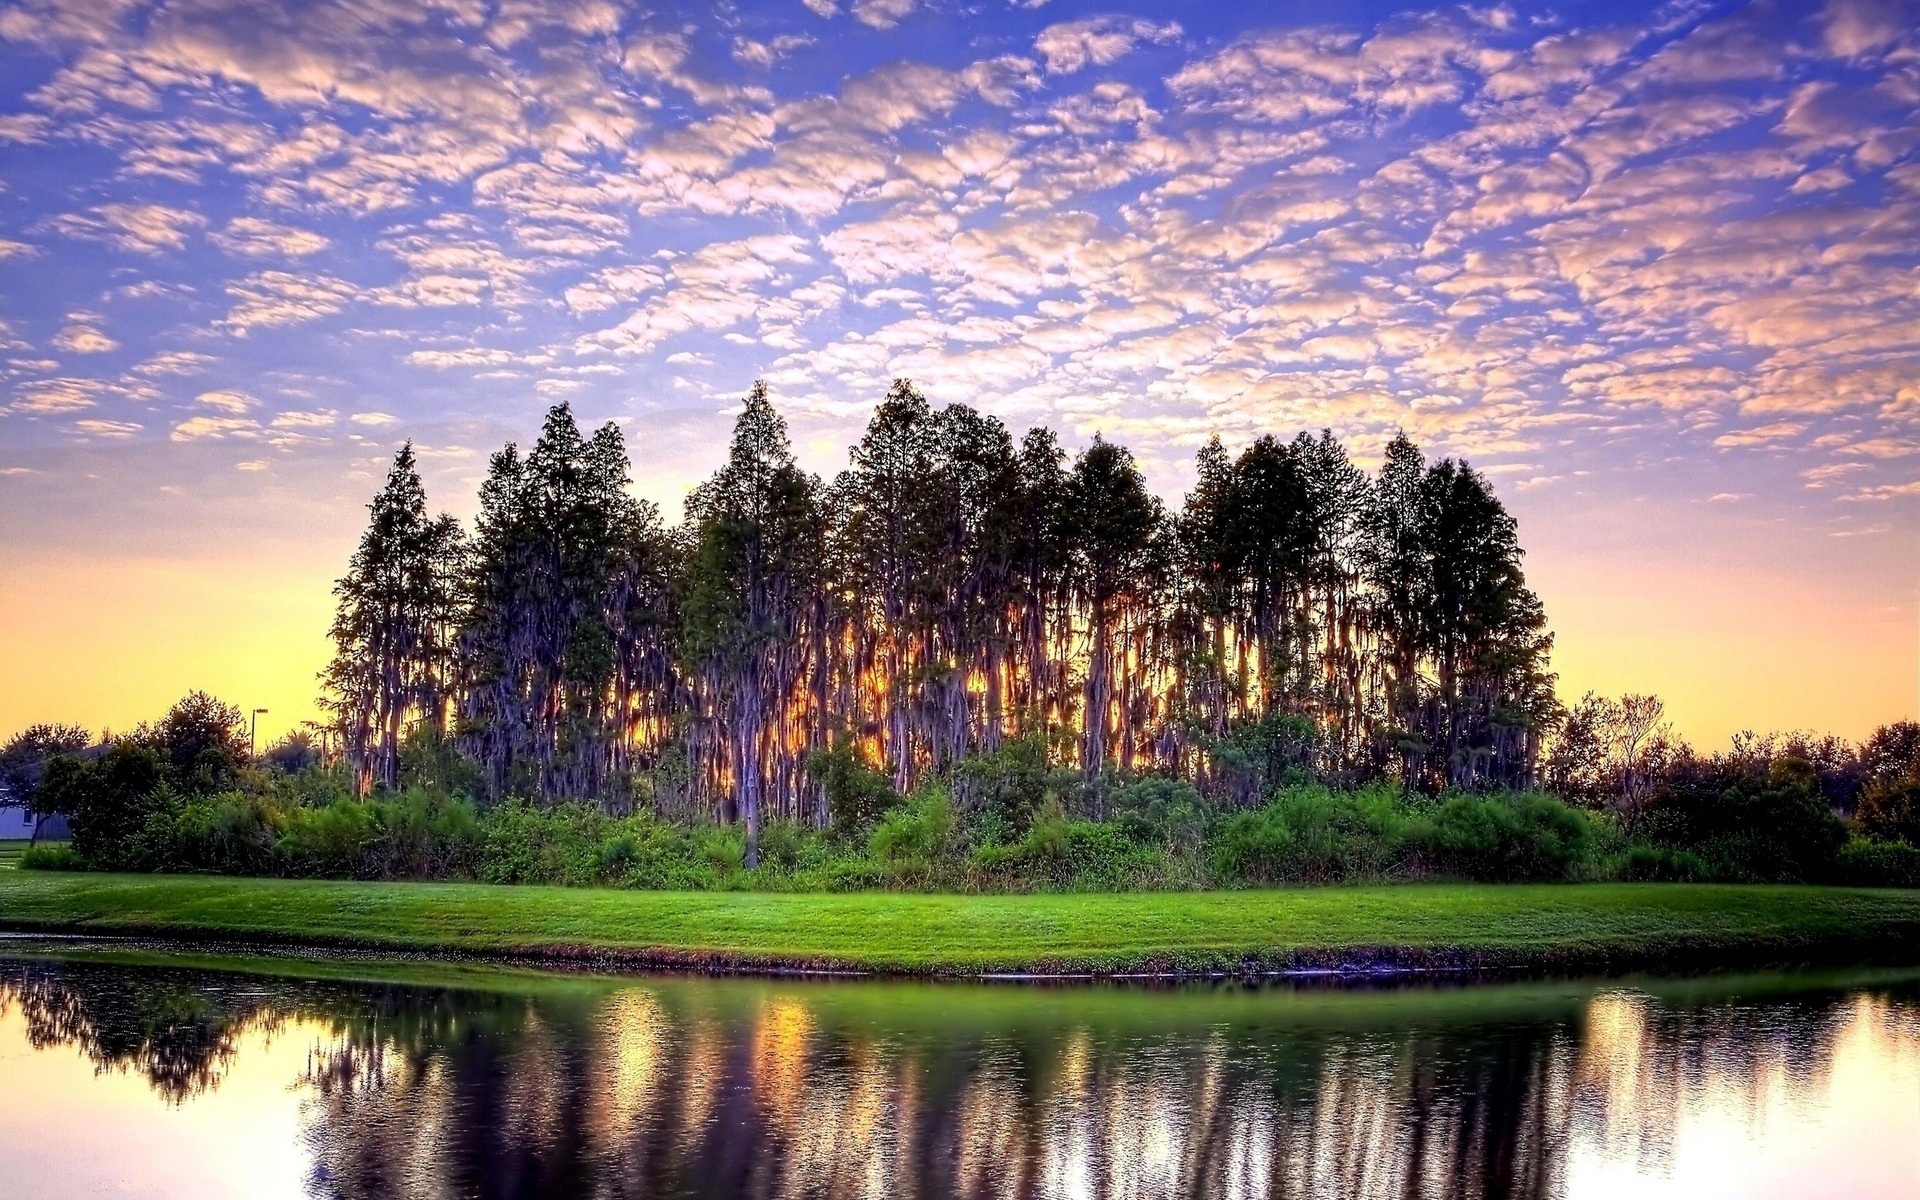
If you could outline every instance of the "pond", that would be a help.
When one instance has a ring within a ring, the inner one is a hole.
[[[0,940],[0,1196],[921,1197],[971,1196],[1920,1197],[1920,970],[1356,988],[1296,985],[1036,986],[562,974],[476,964],[196,955],[147,946]]]

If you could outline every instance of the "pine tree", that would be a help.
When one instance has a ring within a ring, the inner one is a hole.
[[[795,465],[784,422],[773,408],[763,383],[756,383],[737,422],[726,465],[691,495],[687,507],[693,547],[680,583],[679,655],[693,681],[694,728],[689,750],[707,787],[726,787],[725,817],[746,825],[748,865],[757,864],[759,832],[767,809],[789,817],[801,816],[804,790],[803,762],[822,715],[799,710],[798,686],[808,679],[809,620],[818,614],[825,545],[825,521],[818,482]]]
[[[447,719],[457,594],[464,544],[458,525],[450,516],[431,517],[410,442],[397,454],[385,484],[369,507],[370,521],[345,576],[336,584],[337,612],[331,631],[336,656],[322,676],[328,695],[323,704],[330,711],[358,787],[363,792],[375,784],[394,786],[398,779],[401,743],[411,722],[441,732]]]

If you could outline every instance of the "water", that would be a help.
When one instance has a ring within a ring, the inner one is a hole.
[[[971,986],[559,975],[476,966],[201,958],[119,949],[13,944],[0,956],[0,1197],[97,1196],[839,1196],[1920,1197],[1920,972],[1426,987],[1391,990]]]

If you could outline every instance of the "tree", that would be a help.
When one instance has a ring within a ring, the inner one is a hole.
[[[1140,664],[1119,645],[1149,614],[1168,562],[1169,547],[1161,505],[1148,489],[1129,452],[1096,436],[1093,444],[1076,459],[1068,484],[1067,539],[1072,586],[1088,633],[1088,663],[1082,701],[1082,774],[1090,782],[1100,777],[1117,737],[1122,767],[1131,767],[1140,715],[1130,693],[1142,683]]]
[[[1859,755],[1868,784],[1891,784],[1903,780],[1920,779],[1920,721],[1899,721],[1877,728],[1862,746]]]
[[[453,633],[457,619],[457,589],[465,546],[461,532],[451,516],[431,517],[410,442],[396,456],[385,484],[369,506],[370,521],[345,574],[334,586],[338,604],[331,632],[336,655],[322,676],[328,695],[323,704],[331,712],[358,789],[396,785],[402,738],[410,722],[422,722],[436,732],[444,731],[452,681]]]
[[[40,723],[29,726],[11,737],[0,749],[0,807],[30,808],[35,790],[38,786],[47,762],[58,755],[73,755],[91,744],[91,735],[84,727],[57,723]]]
[[[29,726],[9,739],[0,750],[0,808],[15,807],[23,809],[35,822],[32,840],[36,842],[44,819],[59,810],[44,807],[41,787],[49,762],[77,755],[92,743],[91,733],[81,726],[56,723],[41,723]]]
[[[240,709],[197,689],[176,702],[156,724],[138,726],[129,740],[155,752],[170,781],[179,791],[192,795],[213,793],[229,787],[251,758],[248,729]]]
[[[825,717],[800,706],[795,687],[807,677],[808,622],[819,617],[826,527],[818,482],[794,463],[785,424],[772,405],[763,382],[755,384],[736,423],[726,465],[692,493],[687,505],[692,550],[680,581],[679,652],[692,686],[693,756],[708,787],[726,786],[726,817],[746,824],[748,866],[757,864],[759,834],[767,801],[786,815],[799,817],[805,759]]]
[[[1408,437],[1394,437],[1376,478],[1360,473],[1332,433],[1256,437],[1235,455],[1214,438],[1200,451],[1196,486],[1170,520],[1126,449],[1099,437],[1071,461],[1051,431],[1032,428],[1018,442],[997,419],[958,404],[936,410],[910,380],[896,379],[830,489],[800,469],[763,383],[746,397],[723,466],[688,498],[683,522],[671,531],[630,490],[625,440],[611,423],[586,437],[566,404],[553,407],[530,451],[509,444],[491,458],[470,543],[448,517],[430,518],[409,447],[398,456],[340,592],[330,689],[347,754],[365,787],[399,782],[403,754],[489,797],[584,798],[618,812],[638,802],[745,823],[753,856],[764,819],[830,821],[832,781],[806,767],[810,759],[871,763],[898,792],[1015,739],[1049,768],[1075,769],[1097,808],[1108,771],[1154,770],[1187,777],[1214,794],[1246,798],[1300,771],[1352,782],[1392,770],[1418,788],[1522,786],[1532,781],[1543,733],[1557,718],[1544,609],[1525,581],[1517,527],[1483,476],[1451,458],[1429,463]],[[951,781],[963,806],[978,781],[963,769]],[[1578,720],[1562,727],[1555,753],[1569,752]],[[1550,762],[1559,780],[1583,769]]]
[[[619,428],[610,423],[584,439],[568,405],[549,410],[540,437],[524,459],[512,444],[493,456],[482,491],[459,639],[463,739],[485,768],[493,795],[524,789],[545,797],[619,798],[628,770],[665,744],[671,720],[674,550],[652,505],[628,494],[629,463]]]
[[[881,734],[881,757],[892,764],[894,787],[910,791],[921,760],[932,761],[937,749],[930,728],[931,696],[938,688],[940,616],[952,592],[946,520],[959,504],[950,478],[940,471],[940,426],[923,395],[908,380],[899,379],[875,411],[861,440],[851,449],[851,467],[837,479],[832,490],[833,531],[843,612],[852,617],[853,678],[878,678],[878,696],[854,695],[863,710],[870,699]]]

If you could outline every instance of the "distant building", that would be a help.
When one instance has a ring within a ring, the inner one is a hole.
[[[0,840],[28,839],[35,836],[36,819],[23,809],[15,807],[0,808]],[[71,837],[66,817],[60,814],[54,814],[39,821],[38,837],[43,840],[65,841]]]

